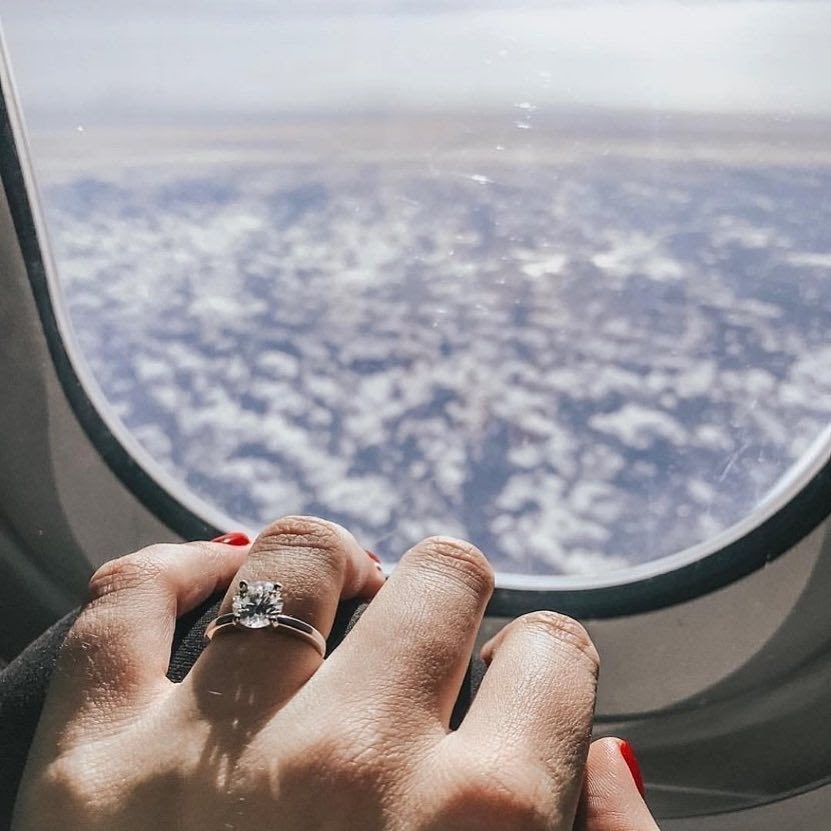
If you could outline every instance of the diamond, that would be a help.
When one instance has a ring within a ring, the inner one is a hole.
[[[257,581],[249,583],[240,580],[239,589],[232,602],[232,612],[237,623],[248,628],[261,628],[271,625],[282,612],[283,608],[282,584],[265,581]]]

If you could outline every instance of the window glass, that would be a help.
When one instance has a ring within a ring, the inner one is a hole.
[[[787,1],[522,3],[450,0],[203,0],[179,3],[6,0],[0,6],[59,280],[81,350],[114,413],[158,464],[199,497],[253,527],[284,513],[316,513],[341,521],[389,561],[423,535],[441,532],[471,538],[504,573],[533,578],[601,574],[656,560],[707,541],[764,508],[790,481],[829,423],[831,405],[831,3]]]

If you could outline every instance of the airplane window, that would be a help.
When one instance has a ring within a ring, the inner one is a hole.
[[[802,471],[824,452],[831,407],[831,51],[831,3],[794,0],[678,2],[464,2],[460,0],[259,0],[160,2],[4,0],[2,14],[52,253],[78,347],[117,420],[164,471],[211,506],[253,527],[284,513],[313,512],[341,521],[389,561],[423,535],[440,532],[471,538],[488,553],[508,584],[545,587],[562,580],[624,579],[634,569],[667,569],[685,552],[710,550],[794,489]]]

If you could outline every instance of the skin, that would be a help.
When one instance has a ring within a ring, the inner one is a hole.
[[[15,812],[13,830],[106,831],[268,829],[283,831],[467,831],[653,831],[657,828],[637,790],[615,738],[590,743],[599,659],[587,632],[573,619],[551,612],[529,614],[512,622],[482,649],[490,670],[460,729],[449,731],[450,716],[493,584],[493,573],[484,556],[470,543],[443,537],[428,538],[409,551],[386,583],[370,558],[344,528],[313,517],[286,517],[268,526],[250,548],[211,543],[153,546],[105,564],[91,579],[89,600],[64,644],[25,772]],[[228,611],[239,580],[279,580],[285,586],[285,611],[329,634],[340,599],[363,596],[374,600],[334,655],[324,661],[309,644],[280,630],[218,633],[180,685],[165,678],[175,619],[225,586],[224,611]]]

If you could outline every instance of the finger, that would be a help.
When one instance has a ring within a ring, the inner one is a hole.
[[[642,796],[643,788],[639,765],[628,743],[616,738],[605,738],[592,743],[588,755],[586,772],[575,831],[659,831],[657,826]]]
[[[166,676],[176,618],[226,586],[244,561],[248,546],[193,541],[185,544],[166,544],[154,545],[106,563],[97,570],[90,581],[87,602],[67,636],[61,649],[55,676],[65,702],[75,701],[95,707],[128,699],[136,703],[168,683]]]
[[[344,690],[347,683],[353,695],[378,701],[387,700],[400,711],[403,701],[409,709],[439,720],[446,729],[460,688],[486,604],[493,590],[493,572],[483,554],[469,543],[446,537],[434,537],[422,541],[405,555],[389,579],[328,663],[326,671],[328,677],[337,676],[333,685]]]
[[[593,720],[599,659],[591,640],[583,627],[571,618],[552,612],[535,612],[514,620],[483,647],[482,657],[490,664],[480,688],[458,731],[458,739],[479,748],[482,754],[497,755],[508,763],[531,765],[546,773],[550,781],[549,796],[551,813],[573,817],[577,806]]]
[[[266,528],[252,545],[248,558],[234,578],[220,608],[220,614],[231,612],[233,599],[242,580],[250,586],[261,581],[282,583],[283,614],[297,618],[316,628],[326,638],[331,631],[339,601],[359,596],[372,597],[384,582],[383,574],[375,562],[348,531],[336,524],[314,517],[291,516],[281,519]],[[281,626],[265,628],[219,631],[198,659],[189,677],[202,702],[216,712],[226,707],[238,709],[243,698],[251,711],[278,706],[293,695],[320,666],[322,659],[314,646]]]

